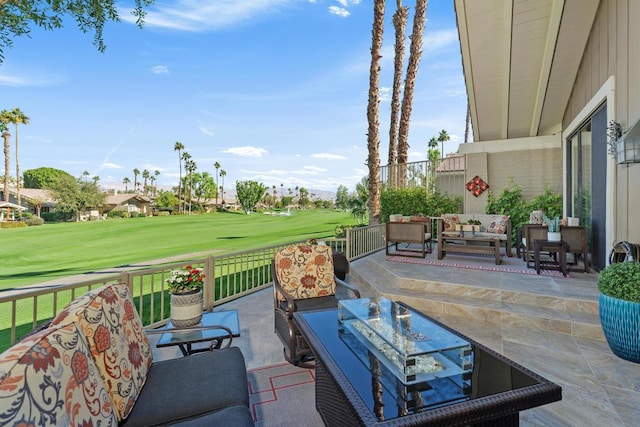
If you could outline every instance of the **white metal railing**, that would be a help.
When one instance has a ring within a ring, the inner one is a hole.
[[[126,283],[131,290],[138,311],[145,326],[159,326],[167,322],[169,311],[169,296],[166,286],[166,280],[172,270],[190,265],[202,268],[205,274],[204,297],[204,309],[209,310],[213,307],[262,289],[272,285],[271,261],[276,251],[286,246],[300,242],[290,243],[178,262],[160,265],[150,268],[125,271],[121,273],[76,283],[40,286],[36,285],[0,292],[0,351],[4,350],[43,322],[52,318],[71,301],[90,290],[114,282]],[[384,247],[383,225],[347,229],[346,238],[327,239],[323,241],[334,250],[345,253],[348,260],[353,260],[374,252]]]

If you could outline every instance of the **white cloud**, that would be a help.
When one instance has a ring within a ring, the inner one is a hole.
[[[232,147],[226,150],[222,151],[223,153],[227,153],[236,155],[242,157],[262,157],[264,154],[268,154],[268,151],[262,148],[250,146],[245,146],[241,147]]]
[[[30,76],[25,73],[20,73],[20,75],[0,74],[0,86],[19,87],[36,87],[57,85],[64,82],[66,79],[60,76]]]
[[[343,8],[336,6],[331,6],[328,8],[329,12],[329,13],[342,17],[348,17],[350,14],[350,12],[344,8]]]
[[[344,156],[335,154],[327,153],[318,153],[316,154],[312,154],[311,157],[314,158],[318,159],[339,160],[344,160],[348,159]]]
[[[328,171],[326,170],[328,169],[319,167],[313,166],[305,166],[304,165],[303,170],[310,172],[313,172],[318,173]]]
[[[200,132],[208,136],[214,136],[214,132],[211,130],[210,130],[203,126],[200,126],[199,128]]]
[[[200,32],[230,27],[235,24],[248,21],[256,17],[262,17],[289,6],[290,0],[261,0],[239,1],[233,0],[211,1],[176,0],[170,3],[165,2],[161,3],[157,2],[155,6],[148,8],[145,18],[145,27],[157,27],[182,31]],[[122,20],[131,23],[135,23],[135,18],[131,13],[131,8],[119,10],[119,14]]]
[[[100,169],[121,169],[124,167],[113,163],[106,162],[101,165]]]
[[[151,70],[153,74],[169,74],[169,71],[167,66],[163,65],[159,65],[152,67],[152,69]]]
[[[446,47],[453,44],[458,44],[459,40],[458,37],[458,33],[456,29],[451,29],[447,30],[443,30],[431,32],[426,32],[423,45],[424,45],[424,52],[431,52],[441,48]]]
[[[392,98],[392,88],[390,87],[384,87],[384,86],[379,88],[379,100],[382,102],[390,102]]]

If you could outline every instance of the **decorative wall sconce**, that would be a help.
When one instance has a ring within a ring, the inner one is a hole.
[[[488,184],[478,176],[476,175],[473,179],[469,181],[466,185],[467,190],[471,192],[476,197],[477,197],[490,187]]]
[[[616,160],[618,164],[627,164],[640,162],[640,121],[638,121],[625,133],[616,141]]]

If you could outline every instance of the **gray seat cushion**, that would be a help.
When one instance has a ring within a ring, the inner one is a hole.
[[[251,427],[255,426],[252,416],[248,408],[243,405],[237,405],[220,410],[195,419],[184,421],[173,424],[170,426],[191,427],[204,427],[219,426],[242,427],[246,426]]]
[[[236,346],[231,348],[199,353],[190,356],[153,363],[144,386],[129,416],[120,424],[128,426],[147,426],[164,425],[205,415],[235,406],[242,406],[249,413],[249,400],[245,361],[241,352]]]

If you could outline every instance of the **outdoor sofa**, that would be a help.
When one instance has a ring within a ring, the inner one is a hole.
[[[163,425],[204,426],[217,425],[254,426],[250,410],[246,368],[243,355],[238,348],[232,347],[159,362],[153,362],[151,348],[127,285],[113,284],[91,291],[70,303],[46,328],[24,338],[0,355],[0,425],[55,425],[150,426]]]
[[[512,251],[512,224],[509,216],[497,214],[442,214],[438,221],[438,229],[437,236],[438,242],[441,246],[442,237],[453,237],[461,235],[462,232],[467,236],[473,236],[481,238],[497,238],[500,242],[500,246],[505,248],[506,255],[509,257],[513,256]],[[473,231],[463,231],[459,230],[461,224],[465,224],[470,220],[480,221],[479,230]]]

